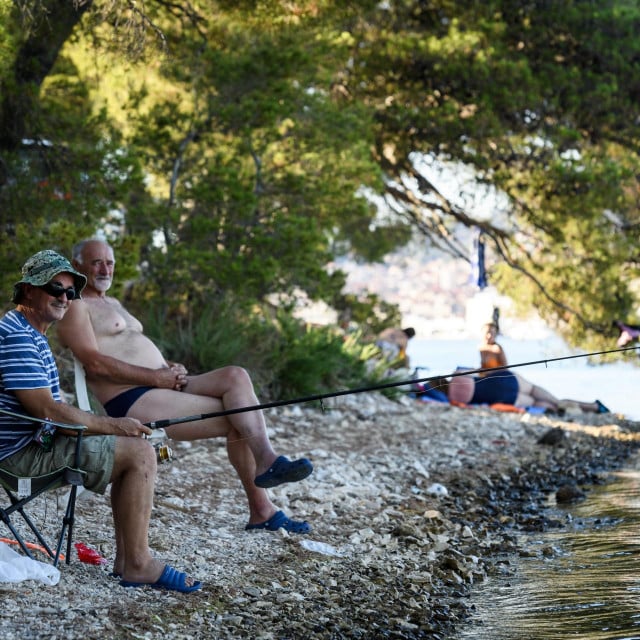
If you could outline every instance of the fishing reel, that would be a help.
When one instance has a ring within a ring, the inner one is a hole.
[[[172,461],[173,457],[173,451],[166,441],[168,437],[163,428],[155,428],[151,435],[144,435],[143,438],[155,441],[151,443],[156,453],[157,460],[160,464]]]
[[[156,452],[157,461],[161,464],[171,462],[173,459],[173,451],[170,446],[162,442],[158,442],[153,445]]]

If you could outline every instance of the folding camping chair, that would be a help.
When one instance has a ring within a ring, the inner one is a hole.
[[[48,474],[29,477],[19,477],[3,469],[0,462],[0,484],[5,491],[9,501],[8,505],[0,504],[0,518],[9,529],[19,546],[28,557],[33,558],[28,544],[10,517],[18,513],[35,536],[56,567],[60,558],[65,535],[67,539],[65,562],[70,563],[77,490],[83,485],[84,472],[79,469],[80,452],[82,444],[82,435],[87,427],[80,425],[69,425],[35,418],[0,409],[0,413],[15,417],[31,419],[36,425],[46,422],[76,433],[77,437],[75,452],[74,465],[60,468]],[[34,500],[43,494],[68,484],[72,487],[66,496],[66,507],[62,519],[60,531],[55,540],[55,553],[45,538],[45,533],[40,530],[26,510]]]

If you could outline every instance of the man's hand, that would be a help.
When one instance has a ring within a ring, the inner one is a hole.
[[[187,370],[182,364],[178,363],[170,363],[170,370],[174,375],[174,389],[180,391],[186,386],[187,382]]]
[[[146,426],[137,419],[125,417],[123,418],[108,418],[109,421],[114,430],[112,434],[120,436],[137,437],[142,437],[145,435],[151,435],[152,429]]]
[[[179,391],[181,391],[187,383],[187,370],[183,365],[176,363],[170,363],[169,367],[156,370],[157,380],[155,386],[162,388],[173,389]]]

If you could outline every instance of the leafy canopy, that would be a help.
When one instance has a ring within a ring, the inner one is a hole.
[[[66,252],[74,239],[100,229],[135,250],[118,259],[137,280],[138,301],[156,300],[180,315],[214,297],[232,296],[246,303],[299,288],[344,310],[343,275],[326,267],[347,251],[375,261],[417,232],[463,259],[471,259],[454,235],[458,225],[481,228],[489,241],[490,280],[526,307],[534,306],[572,342],[587,347],[607,344],[612,318],[632,320],[637,307],[638,113],[640,78],[640,7],[629,0],[498,1],[402,0],[391,2],[272,1],[257,2],[147,3],[142,14],[134,5],[53,3],[49,0],[22,4],[32,17],[46,9],[49,28],[2,0],[0,64],[0,220],[6,246],[3,274],[11,274],[30,251],[49,244]],[[473,168],[478,186],[492,185],[507,198],[507,216],[482,217],[461,199],[447,196],[420,167],[423,160]],[[390,207],[381,210],[363,193],[382,195]],[[25,149],[24,139],[46,142]]]

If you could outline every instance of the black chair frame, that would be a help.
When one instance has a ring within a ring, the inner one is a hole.
[[[6,525],[25,554],[30,558],[34,558],[26,542],[11,520],[11,516],[18,513],[32,532],[55,566],[59,563],[65,538],[67,542],[65,559],[66,565],[70,562],[75,514],[75,507],[78,487],[83,486],[83,473],[79,468],[83,432],[87,429],[82,425],[72,425],[26,416],[0,408],[0,413],[23,419],[27,418],[35,423],[34,430],[45,422],[74,433],[77,438],[73,465],[57,469],[47,474],[27,477],[19,477],[3,469],[0,461],[0,483],[9,498],[9,506],[4,507],[0,504],[0,519]],[[24,508],[41,494],[70,484],[70,489],[60,531],[57,536],[54,551]],[[23,496],[25,485],[27,485],[29,493]]]

